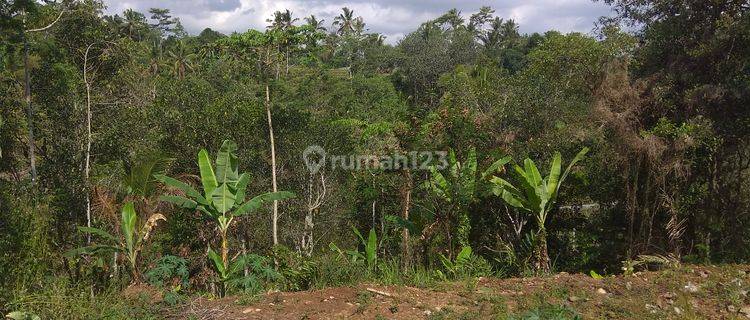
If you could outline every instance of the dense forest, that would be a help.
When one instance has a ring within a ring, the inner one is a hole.
[[[195,294],[220,296],[281,290],[296,291],[368,281],[415,284],[482,276],[512,277],[550,274],[554,272],[620,274],[663,263],[748,263],[750,252],[750,8],[746,1],[605,0],[614,14],[600,19],[588,34],[556,32],[520,34],[518,24],[487,6],[468,13],[451,10],[390,44],[383,35],[370,32],[364,19],[345,6],[331,22],[282,10],[269,17],[266,29],[224,34],[208,28],[194,36],[166,9],[106,15],[99,0],[61,1],[1,0],[0,13],[0,312],[22,310],[54,318],[73,307],[81,318],[116,317],[115,308],[96,305],[127,286],[146,284],[160,289],[173,305]]]

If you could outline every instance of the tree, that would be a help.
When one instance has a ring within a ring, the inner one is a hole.
[[[526,158],[524,162],[524,168],[514,163],[515,185],[504,179],[495,176],[491,180],[493,187],[492,191],[496,196],[500,196],[507,204],[528,212],[536,218],[538,230],[535,236],[534,269],[540,273],[548,273],[550,266],[549,256],[547,250],[547,235],[545,224],[548,214],[554,207],[560,187],[574,165],[582,159],[590,149],[584,147],[569,164],[561,176],[561,156],[558,151],[554,155],[548,176],[543,179],[533,160]]]
[[[314,16],[316,15],[310,15],[309,17],[305,17],[304,19],[309,26],[312,27],[314,31],[320,31],[324,32],[327,31],[323,24],[326,21],[323,19],[319,20]]]
[[[266,19],[266,22],[268,22],[272,24],[266,27],[269,29],[285,30],[294,26],[294,22],[298,21],[298,18],[292,18],[292,12],[288,9],[284,11],[278,11],[274,12],[274,16],[273,19]]]
[[[355,26],[359,20],[361,24],[361,17],[354,17],[354,11],[347,7],[343,7],[342,12],[338,16],[334,18],[333,25],[335,27],[337,27],[337,33],[340,35],[344,35],[352,33],[356,30]]]
[[[124,18],[119,26],[120,31],[127,35],[129,37],[136,40],[141,40],[143,36],[147,29],[148,24],[145,17],[142,13],[135,11],[131,9],[127,9],[123,14]]]
[[[621,171],[632,184],[622,195],[627,198],[632,223],[650,228],[651,215],[665,221],[684,221],[684,234],[693,239],[701,239],[694,245],[710,249],[711,256],[731,259],[748,256],[748,250],[738,255],[735,249],[750,244],[746,231],[750,224],[747,213],[749,209],[747,175],[750,165],[748,142],[750,138],[750,93],[748,89],[747,66],[750,61],[750,9],[746,1],[717,1],[705,3],[659,0],[640,2],[605,0],[617,15],[600,20],[601,36],[611,39],[607,32],[624,26],[632,30],[640,45],[632,52],[633,64],[624,63],[613,69],[610,75],[612,81],[602,85],[598,100],[615,114],[629,116],[626,130],[617,133],[616,141],[621,142],[625,152],[635,151],[643,160],[643,166],[634,165],[630,171]],[[654,247],[651,232],[633,238],[634,255]],[[646,148],[637,140],[625,141],[631,130],[642,137],[645,131],[652,147]],[[679,255],[679,239],[669,236],[663,245]],[[624,88],[613,81],[622,81],[625,74],[630,74],[625,83],[636,82],[632,88]],[[608,118],[607,122],[621,128],[625,119]],[[656,224],[654,228],[674,229],[679,223],[668,223],[663,226]],[[670,150],[656,156],[641,150]],[[636,191],[652,195],[650,200],[635,196]],[[670,186],[662,194],[652,190],[664,190],[664,183]],[[639,212],[650,212],[647,216],[632,215]],[[626,111],[620,105],[624,103],[630,106]],[[667,206],[663,204],[665,198],[669,199]]]

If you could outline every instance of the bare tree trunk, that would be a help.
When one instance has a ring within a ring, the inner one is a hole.
[[[84,179],[84,183],[86,203],[86,209],[87,227],[91,228],[91,211],[90,188],[89,177],[90,179],[90,163],[92,139],[91,130],[91,98],[90,94],[91,88],[90,82],[88,76],[88,58],[90,50],[93,44],[90,44],[87,48],[84,57],[83,75],[86,91],[86,117],[87,137],[85,158]],[[91,234],[87,232],[87,244],[90,244],[91,240]]]
[[[265,99],[265,105],[266,109],[269,133],[271,155],[272,177],[272,191],[277,192],[276,160],[275,153],[275,145],[270,104],[270,91],[269,84],[266,84],[265,89],[266,94]],[[274,246],[279,245],[278,236],[278,201],[274,199],[273,205],[272,228],[273,242]]]
[[[411,202],[411,195],[413,184],[411,174],[409,169],[405,169],[403,173],[405,181],[402,191],[403,202],[402,205],[402,218],[406,221],[408,221]],[[402,266],[405,270],[411,267],[412,261],[412,252],[409,240],[409,230],[405,226],[402,230],[402,241],[401,245],[402,257]]]
[[[308,257],[312,256],[312,253],[314,249],[314,239],[313,235],[314,227],[314,215],[322,204],[326,194],[326,183],[324,174],[320,172],[321,186],[315,193],[313,192],[316,188],[316,184],[314,181],[314,174],[311,173],[308,185],[308,196],[307,211],[303,226],[303,232],[300,243],[300,250],[302,254]]]
[[[23,34],[24,42],[24,80],[25,84],[24,89],[24,96],[27,107],[28,136],[29,150],[29,157],[30,165],[32,186],[36,181],[37,176],[35,154],[35,142],[33,130],[33,110],[31,98],[30,80],[29,61],[29,47],[26,33]]]

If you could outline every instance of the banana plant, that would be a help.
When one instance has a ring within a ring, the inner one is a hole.
[[[466,266],[470,263],[472,255],[472,251],[471,247],[465,246],[457,255],[454,260],[452,260],[440,253],[439,256],[440,260],[447,274],[454,278],[462,274]],[[447,280],[449,278],[440,270],[436,270],[437,275],[443,280]]]
[[[510,161],[510,157],[505,157],[494,162],[477,177],[477,158],[476,149],[471,147],[464,162],[458,161],[454,151],[450,150],[448,154],[446,176],[434,166],[430,167],[430,178],[426,184],[426,189],[438,197],[443,202],[442,207],[446,209],[447,217],[437,217],[434,223],[425,231],[429,232],[441,219],[445,220],[454,218],[458,220],[457,233],[458,242],[461,247],[470,247],[469,240],[470,224],[468,208],[477,198],[484,187],[483,183]]]
[[[565,171],[561,175],[561,168],[562,160],[559,151],[554,154],[549,174],[543,179],[534,161],[528,158],[524,160],[523,167],[514,164],[513,169],[515,185],[505,179],[495,176],[490,180],[493,185],[492,191],[496,196],[500,196],[506,203],[521,210],[531,213],[536,218],[538,229],[535,237],[534,264],[535,270],[540,273],[548,273],[550,268],[546,240],[546,231],[545,224],[548,214],[555,205],[560,187],[568,175],[572,167],[585,156],[589,149],[584,147],[569,164]]]
[[[340,257],[349,256],[351,262],[354,263],[365,262],[370,272],[374,272],[377,266],[377,253],[378,241],[376,232],[374,228],[370,229],[367,240],[365,239],[360,231],[353,227],[353,231],[359,240],[364,249],[365,250],[361,252],[357,250],[342,250],[333,242],[329,243],[329,248],[333,251],[338,253]]]
[[[375,271],[377,264],[377,248],[378,244],[376,231],[373,227],[369,231],[368,237],[366,240],[363,236],[356,228],[353,228],[354,233],[356,234],[364,248],[364,257],[367,264],[368,268],[371,272]]]
[[[198,154],[198,164],[203,192],[202,194],[186,183],[164,175],[157,175],[156,179],[169,186],[180,190],[185,195],[162,195],[160,199],[186,209],[201,211],[217,221],[219,233],[221,240],[221,258],[223,270],[229,270],[228,230],[235,218],[252,213],[265,203],[294,197],[293,193],[284,191],[264,193],[246,201],[246,189],[250,180],[249,174],[245,173],[240,174],[238,168],[238,160],[236,155],[237,145],[229,140],[224,140],[215,160],[215,171],[207,152],[204,148]]]
[[[113,235],[99,228],[87,227],[78,227],[79,232],[97,236],[108,242],[108,244],[96,244],[71,250],[65,253],[66,256],[72,257],[84,254],[92,255],[110,252],[120,252],[125,254],[130,265],[133,280],[136,284],[141,281],[141,276],[138,267],[138,256],[150,234],[159,221],[166,221],[166,219],[162,214],[156,213],[152,214],[142,226],[138,227],[138,219],[133,202],[128,202],[122,207],[120,226],[122,234],[122,239],[119,239]]]

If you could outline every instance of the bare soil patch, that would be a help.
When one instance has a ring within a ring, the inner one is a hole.
[[[550,306],[569,311],[583,319],[750,319],[748,291],[750,287],[750,265],[726,265],[717,267],[685,266],[678,269],[655,272],[641,272],[631,276],[612,276],[597,280],[588,275],[562,273],[547,277],[501,279],[486,278],[444,283],[428,288],[366,284],[299,292],[275,292],[262,295],[253,301],[240,297],[230,297],[212,300],[201,298],[191,300],[175,317],[199,319],[454,319],[521,318]]]

